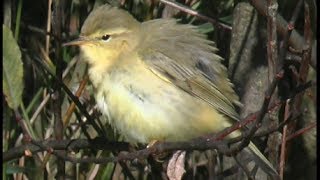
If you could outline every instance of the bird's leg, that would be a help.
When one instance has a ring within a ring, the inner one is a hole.
[[[168,157],[169,152],[159,152],[155,151],[151,153],[152,157],[158,162],[162,162],[164,161],[166,157]],[[149,144],[147,145],[147,149],[151,149],[149,150],[153,151],[153,148],[152,150],[153,146],[154,146],[159,143],[163,141],[159,140],[151,140]]]

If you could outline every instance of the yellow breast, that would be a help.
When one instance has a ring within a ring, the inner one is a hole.
[[[135,63],[128,65],[115,66],[103,75],[103,81],[97,87],[96,99],[99,107],[103,114],[108,116],[109,121],[112,126],[130,142],[136,142],[147,143],[153,140],[167,140],[171,141],[186,140],[193,138],[212,132],[216,132],[231,125],[231,124],[225,116],[218,112],[205,102],[197,98],[192,96],[178,88],[172,84],[164,80],[145,67],[145,65],[139,61],[130,61]],[[91,79],[95,75],[94,68],[90,68]]]

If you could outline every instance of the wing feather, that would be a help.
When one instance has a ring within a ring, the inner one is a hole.
[[[238,121],[238,113],[235,111],[234,104],[240,104],[237,96],[232,88],[232,85],[228,79],[226,69],[221,63],[222,58],[215,54],[216,49],[213,45],[213,42],[206,40],[204,35],[198,32],[193,26],[187,25],[177,25],[175,21],[171,20],[160,19],[146,22],[142,24],[143,29],[147,32],[151,29],[157,29],[152,34],[161,33],[163,35],[157,35],[158,39],[151,37],[145,36],[142,44],[148,44],[148,46],[140,47],[138,54],[149,69],[157,75],[163,76],[161,78],[167,80],[188,93],[206,102],[222,113]]]

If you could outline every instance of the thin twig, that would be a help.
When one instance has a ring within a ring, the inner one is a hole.
[[[267,44],[268,64],[268,84],[270,84],[272,80],[275,75],[277,68],[276,68],[278,60],[277,41],[277,36],[276,29],[277,31],[276,22],[276,17],[278,5],[276,1],[274,0],[269,0],[267,1],[268,7],[267,26],[268,38]]]
[[[32,138],[32,136],[28,130],[27,126],[22,118],[22,117],[19,112],[18,110],[14,110],[15,116],[15,118],[17,122],[20,126],[22,130],[23,134],[24,137],[27,142],[31,140],[30,139]]]
[[[285,125],[282,132],[281,149],[280,156],[279,173],[281,179],[283,179],[284,171],[285,162],[286,158],[286,141],[285,141],[287,134],[287,125]],[[288,118],[289,120],[290,112],[290,100],[287,100],[286,102],[284,116],[285,122]]]
[[[286,33],[284,35],[284,40],[282,44],[282,46],[280,50],[280,57],[279,57],[283,64],[289,45],[290,38],[294,30],[295,24],[296,21],[300,11],[302,7],[302,4],[303,0],[299,0],[299,1],[294,10],[291,18],[288,24],[287,25]]]
[[[52,0],[48,0],[48,6],[47,21],[47,27],[46,32],[50,32],[51,30],[51,12],[52,12],[51,10]],[[46,36],[45,47],[45,51],[47,55],[49,55],[49,51],[50,39],[50,35],[47,34]]]
[[[289,45],[296,49],[303,49],[304,40],[302,36],[298,34],[298,32],[294,30],[293,30],[290,37],[289,38]],[[266,17],[267,17],[267,5],[265,0],[250,0],[250,2],[260,14]],[[287,34],[288,22],[280,15],[278,13],[276,18],[277,20],[277,32],[284,36]],[[310,60],[310,64],[316,71],[316,61],[317,61],[316,57],[312,57],[311,62]],[[312,51],[316,51],[316,47],[314,44],[312,47]]]
[[[161,0],[159,1],[165,4],[180,10],[194,16],[209,22],[218,27],[221,28],[231,31],[232,29],[232,27],[231,26],[226,24],[222,22],[216,18],[212,18],[198,13],[197,11],[193,10],[190,8],[179,3],[170,1],[168,0]]]
[[[65,127],[69,122],[69,120],[75,107],[76,106],[74,102],[72,102],[70,106],[68,108],[63,119],[63,123]],[[89,78],[87,74],[83,79],[79,86],[77,91],[76,91],[75,95],[78,99],[80,97],[82,93]]]
[[[312,36],[310,20],[310,15],[309,8],[306,1],[305,1],[304,6],[304,21],[305,19],[304,28],[304,35],[305,41],[304,46],[302,59],[299,71],[299,77],[297,81],[298,86],[300,86],[306,84],[307,77],[309,69],[310,59],[311,61],[311,48],[312,50],[311,44]],[[302,111],[302,104],[304,93],[304,91],[303,91],[297,95],[294,100],[293,113]],[[288,125],[288,134],[290,135],[295,132],[296,127],[296,123],[294,122]]]
[[[247,134],[238,145],[230,148],[228,152],[225,152],[230,155],[236,152],[238,152],[248,145],[253,136],[260,126],[264,116],[268,111],[268,109],[271,97],[275,89],[278,82],[283,76],[283,71],[282,71],[277,74],[272,82],[268,88],[266,92],[266,93],[263,104],[258,113],[256,120],[251,128]]]
[[[60,84],[60,85],[67,94],[71,99],[77,106],[81,112],[87,119],[88,121],[98,133],[99,135],[104,136],[106,136],[105,135],[101,129],[96,123],[92,117],[90,116],[85,107],[79,100],[78,98],[73,95],[73,94],[65,84],[57,78],[43,62],[39,60],[35,61],[38,62],[39,62],[40,65],[54,78],[56,82]]]
[[[21,23],[21,27],[24,28],[28,29],[29,31],[41,34],[46,36],[47,35],[52,37],[56,40],[60,40],[59,37],[58,37],[51,32],[47,32],[47,31],[35,26],[31,25],[26,25],[25,23]]]
[[[279,173],[281,180],[283,179],[284,171],[285,157],[286,147],[286,143],[285,138],[287,135],[287,125],[285,125],[282,132],[282,140],[281,147],[280,158]]]
[[[292,134],[288,136],[287,135],[286,141],[289,141],[297,137],[298,136],[299,136],[307,132],[313,128],[317,126],[317,123],[315,122],[310,123],[307,127],[306,125],[306,127],[299,130]]]
[[[35,111],[30,119],[30,124],[32,125],[35,121],[38,116],[42,110],[46,105],[50,98],[50,94],[47,94],[42,101]],[[77,63],[76,59],[73,59],[68,65],[68,66],[65,70],[63,74],[63,78],[65,78],[65,77],[69,72],[71,68],[72,67]],[[17,143],[18,143],[22,140],[23,136],[22,133],[17,139]]]

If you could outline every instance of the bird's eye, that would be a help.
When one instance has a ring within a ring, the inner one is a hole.
[[[105,41],[106,41],[110,39],[110,35],[106,35],[108,34],[104,35],[100,38]]]

